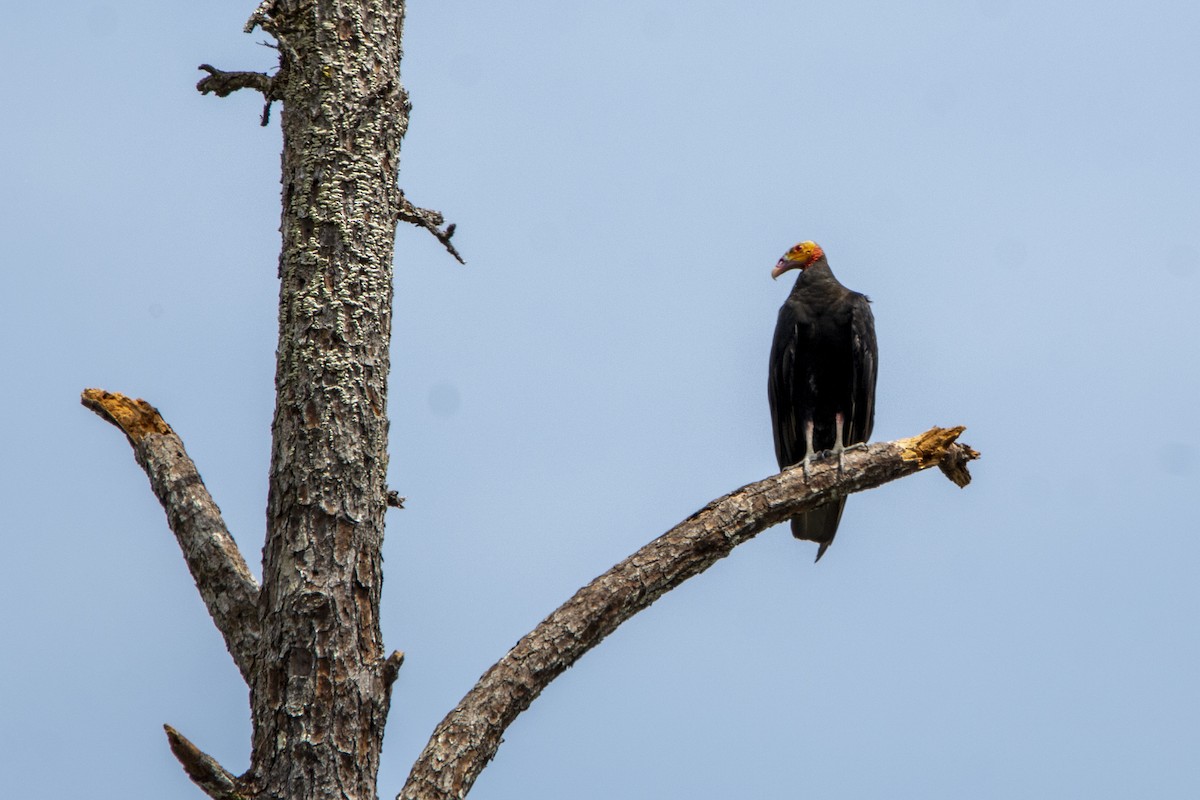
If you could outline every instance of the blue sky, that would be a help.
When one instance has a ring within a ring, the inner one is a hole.
[[[387,646],[407,651],[387,733],[379,795],[394,796],[433,726],[495,659],[578,587],[712,498],[775,470],[764,387],[773,318],[791,283],[768,279],[778,255],[801,238],[821,242],[842,282],[873,297],[881,353],[876,439],[958,423],[983,456],[966,491],[927,473],[850,499],[835,547],[814,567],[813,548],[777,526],[631,621],[554,684],[514,726],[472,797],[1179,797],[1200,795],[1199,537],[1191,508],[1200,486],[1200,436],[1191,420],[1200,391],[1200,194],[1200,6],[1181,2],[664,3],[412,2],[403,75],[415,105],[399,178],[411,200],[447,213],[469,266],[460,267],[422,230],[398,231],[391,395],[391,483],[410,503],[388,517],[383,618]],[[0,32],[3,291],[4,550],[0,755],[14,797],[199,796],[169,753],[160,725],[169,722],[236,772],[245,768],[250,739],[246,695],[123,436],[77,404],[90,385],[148,398],[183,437],[254,570],[262,542],[275,341],[279,131],[257,127],[260,100],[246,92],[221,101],[195,93],[196,65],[270,69],[273,52],[239,32],[254,3],[66,3],[54,10],[17,4]]]

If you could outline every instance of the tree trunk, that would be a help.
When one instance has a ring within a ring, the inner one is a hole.
[[[258,666],[252,682],[253,756],[242,789],[252,796],[279,798],[341,797],[374,799],[378,766],[391,692],[378,618],[388,459],[386,410],[393,276],[393,245],[401,197],[396,180],[400,142],[407,125],[407,102],[399,80],[403,3],[380,0],[288,2],[269,5],[257,21],[280,41],[281,69],[275,80],[283,108],[282,200],[279,337],[273,439],[260,612],[263,627]]]

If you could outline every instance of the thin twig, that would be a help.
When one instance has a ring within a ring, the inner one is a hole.
[[[458,262],[465,265],[465,261],[450,241],[457,227],[454,223],[448,224],[443,232],[440,226],[444,224],[444,217],[440,212],[417,207],[401,194],[402,206],[397,216],[400,220],[414,224],[424,228],[435,236]]]

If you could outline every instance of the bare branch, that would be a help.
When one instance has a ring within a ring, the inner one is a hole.
[[[978,457],[978,453],[954,441],[964,428],[932,429],[920,436],[847,451],[841,470],[836,458],[826,458],[811,466],[808,480],[798,466],[744,487],[714,501],[583,588],[521,640],[489,670],[437,728],[413,768],[398,800],[460,799],[465,796],[484,767],[493,758],[506,728],[553,680],[622,623],[676,585],[708,568],[738,545],[771,526],[833,498],[868,489],[950,460],[956,464],[959,477],[967,476],[965,463]]]
[[[209,77],[200,80],[195,88],[203,94],[212,93],[224,98],[236,90],[248,88],[261,92],[266,99],[260,117],[260,125],[266,127],[269,122],[272,102],[282,98],[278,85],[279,76],[270,76],[263,73],[238,71],[230,72],[219,70],[207,64],[201,64],[198,68],[210,73]]]
[[[200,64],[198,69],[208,72],[209,76],[200,80],[195,87],[203,94],[213,93],[220,97],[225,97],[238,90],[249,88],[260,92],[269,100],[280,99],[276,93],[275,78],[264,73],[245,71],[226,72],[207,64]]]
[[[402,651],[396,650],[387,658],[384,664],[383,670],[384,682],[389,688],[397,677],[405,659],[405,655]]]
[[[241,800],[242,794],[238,791],[237,778],[221,766],[215,759],[199,750],[195,745],[170,725],[163,725],[172,752],[181,763],[191,780],[203,791],[215,800]]]
[[[444,224],[444,217],[441,213],[436,211],[417,207],[401,194],[402,205],[398,215],[399,219],[425,228],[437,238],[454,258],[461,264],[465,264],[464,260],[451,242],[457,226],[453,223],[449,224],[443,232],[440,226]]]
[[[87,389],[81,395],[82,404],[122,430],[133,448],[136,460],[148,476],[152,489],[166,512],[169,525],[176,537],[192,576],[211,616],[244,678],[249,682],[259,636],[258,603],[259,588],[223,521],[219,509],[208,492],[182,441],[149,403],[98,389]]]

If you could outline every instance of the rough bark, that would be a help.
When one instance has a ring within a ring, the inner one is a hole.
[[[260,617],[264,621],[260,661],[251,684],[253,732],[251,768],[241,779],[241,790],[250,796],[300,798],[331,796],[368,800],[375,797],[379,757],[390,700],[390,676],[379,625],[382,544],[387,491],[387,386],[391,324],[393,242],[402,200],[396,179],[401,139],[407,127],[408,103],[399,79],[404,3],[385,0],[278,0],[261,5],[254,21],[278,39],[282,59],[272,90],[282,101],[282,248],[280,260],[280,330]]]
[[[191,742],[170,725],[164,725],[170,748],[185,770],[191,780],[207,794],[215,800],[240,800],[241,796],[238,791],[238,779],[226,770],[214,759],[201,751]]]
[[[404,199],[396,180],[401,139],[406,131],[409,105],[399,77],[404,0],[264,0],[252,14],[247,31],[259,26],[277,39],[280,62],[276,74],[222,71],[206,64],[197,90],[222,96],[250,88],[283,105],[282,197],[279,338],[262,590],[253,583],[180,441],[150,405],[100,393],[84,401],[124,429],[161,500],[213,616],[250,687],[253,732],[250,770],[236,778],[175,730],[166,728],[171,748],[198,786],[213,797],[373,798],[392,684],[403,655],[385,655],[378,621],[385,508],[402,500],[386,487],[388,421],[386,416],[395,228],[401,218],[424,225],[453,252],[439,213],[416,208]]]
[[[135,459],[147,474],[153,491],[163,507],[203,601],[244,679],[249,682],[257,650],[260,629],[257,609],[259,588],[223,521],[218,507],[208,492],[182,441],[150,403],[97,389],[86,389],[80,402],[125,432],[134,451]]]
[[[555,678],[630,617],[685,580],[700,573],[763,530],[836,497],[871,488],[938,464],[959,487],[970,481],[965,464],[980,454],[955,440],[964,428],[934,428],[920,436],[847,451],[842,464],[831,456],[805,470],[797,466],[717,499],[588,584],[522,639],[488,671],[437,728],[413,768],[397,800],[445,800],[463,798],[497,750],[507,727]]]
[[[213,797],[311,798],[336,796],[358,800],[373,799],[392,682],[403,656],[384,654],[379,623],[382,542],[387,504],[387,399],[395,227],[414,208],[404,200],[396,181],[400,144],[407,126],[408,102],[399,78],[404,7],[402,0],[263,0],[246,28],[261,27],[276,38],[281,61],[276,75],[223,71],[207,65],[198,90],[222,96],[247,87],[283,103],[283,130],[279,340],[262,589],[237,595],[239,618],[226,625],[219,589],[230,582],[207,578],[203,566],[193,568],[206,600],[249,684],[253,729],[250,770],[236,778],[169,726],[170,747],[198,786]],[[121,422],[154,484],[159,472],[155,437],[166,437],[189,468],[182,446],[165,425],[142,437]],[[159,492],[170,519],[188,520],[190,499]],[[213,529],[221,522],[205,492],[193,528]],[[190,492],[196,497],[204,489],[192,467]],[[207,552],[206,557],[222,570],[221,553]]]

